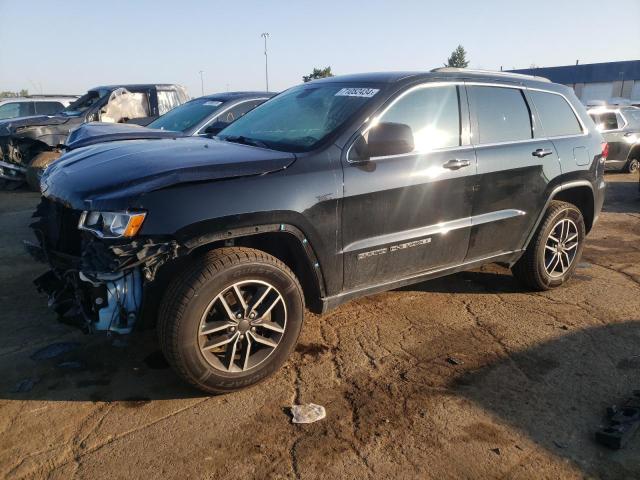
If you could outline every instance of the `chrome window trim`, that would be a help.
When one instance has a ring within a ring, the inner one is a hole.
[[[498,221],[510,218],[526,215],[526,212],[518,209],[506,209],[453,220],[393,233],[385,234],[354,241],[342,249],[341,253],[350,253],[370,248],[377,248],[381,246],[395,243],[415,240],[420,238],[444,233],[465,228],[470,228],[479,225]]]
[[[362,133],[366,133],[369,129],[373,127],[373,120],[379,118],[401,98],[413,91],[418,89],[450,85],[479,86],[519,89],[523,91],[537,91],[561,96],[570,107],[574,114],[583,132],[579,134],[556,136],[545,136],[534,138],[501,142],[487,143],[474,143],[473,131],[470,137],[471,144],[451,147],[446,147],[424,151],[416,151],[403,154],[374,157],[369,158],[367,161],[372,161],[422,155],[439,152],[473,148],[480,147],[489,147],[516,144],[529,143],[540,141],[555,139],[577,138],[587,136],[589,132],[582,119],[573,105],[563,93],[538,87],[528,87],[524,85],[506,84],[493,82],[471,81],[455,80],[457,81],[439,81],[423,83],[414,86],[408,89],[399,96],[378,115],[364,121],[364,123],[372,122]],[[349,160],[349,154],[355,143],[355,139],[349,146],[346,153],[346,161],[350,164],[356,164],[362,162],[358,160]],[[362,124],[358,129],[362,129]]]
[[[572,104],[565,95],[561,93],[539,88],[533,88],[533,87],[526,90],[533,91],[537,91],[556,95],[561,96],[564,100],[570,107],[574,114],[582,130],[582,133],[578,134],[555,136],[551,136],[545,135],[544,139],[545,138],[551,139],[553,138],[557,139],[564,138],[574,138],[588,135],[588,129],[579,115],[577,111]]]
[[[225,113],[232,108],[247,102],[259,100],[267,100],[271,97],[255,97],[257,98],[245,99],[237,103],[231,105],[221,111],[216,113],[216,115],[208,120],[193,133],[192,136],[198,136],[203,134],[199,133],[216,119],[216,118]]]

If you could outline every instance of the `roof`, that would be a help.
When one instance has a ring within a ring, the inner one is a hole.
[[[133,89],[133,90],[138,89],[154,88],[167,89],[171,88],[180,87],[179,85],[175,84],[130,84],[108,85],[98,86],[88,89],[91,90],[114,90],[118,88]]]
[[[622,80],[640,80],[640,60],[635,60],[631,61],[627,61],[572,65],[552,67],[547,67],[511,70],[511,72],[518,73],[540,75],[548,78],[553,82],[565,84],[607,82]]]
[[[449,68],[440,68],[425,72],[380,72],[346,75],[342,75],[320,79],[312,81],[311,83],[327,83],[334,82],[357,83],[387,83],[410,82],[424,80],[480,80],[498,82],[503,82],[508,81],[518,83],[543,82],[548,85],[549,80],[545,78],[521,75],[516,75],[509,72],[504,72],[464,69]]]
[[[54,95],[45,95],[41,96],[36,96],[12,97],[6,97],[0,98],[0,103],[5,102],[28,101],[36,101],[40,102],[53,101],[71,101],[76,100],[79,96],[67,95],[62,95],[58,96]]]
[[[206,95],[195,98],[198,99],[205,99],[221,101],[228,101],[238,99],[246,98],[265,97],[269,98],[277,94],[273,92],[257,91],[239,91],[237,92],[225,92]]]

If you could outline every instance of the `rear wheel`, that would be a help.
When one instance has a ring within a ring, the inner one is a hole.
[[[578,208],[571,204],[558,201],[552,201],[542,222],[523,255],[512,268],[513,275],[525,285],[535,290],[547,290],[561,285],[569,279],[575,270],[581,256],[586,232],[583,216]]]
[[[304,307],[302,288],[292,271],[281,261],[261,251],[245,248],[225,248],[209,252],[195,261],[169,286],[161,307],[158,329],[161,347],[169,362],[183,379],[200,389],[212,393],[229,392],[252,385],[268,377],[283,364],[294,347],[302,326]]]
[[[636,158],[632,158],[634,159],[629,160],[625,168],[626,172],[630,173],[634,173],[639,171],[640,169],[640,160]]]

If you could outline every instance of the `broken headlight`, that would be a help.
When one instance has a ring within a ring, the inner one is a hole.
[[[133,237],[138,233],[145,219],[146,213],[140,212],[131,213],[127,212],[108,212],[84,211],[81,216],[78,225],[79,229],[89,231],[100,238],[108,238],[112,239],[126,237],[128,238]]]

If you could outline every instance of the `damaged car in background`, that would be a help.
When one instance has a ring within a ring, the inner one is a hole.
[[[59,157],[61,153],[60,145],[64,143],[71,131],[83,123],[94,122],[122,123],[131,122],[146,124],[175,107],[186,102],[188,98],[186,90],[179,85],[161,84],[154,85],[142,84],[95,87],[60,112],[54,115],[40,115],[13,119],[0,122],[0,177],[11,186],[17,186],[24,181],[28,166],[41,169]]]
[[[274,95],[269,92],[228,92],[208,95],[191,100],[177,107],[143,127],[138,125],[95,122],[82,125],[70,133],[63,147],[64,151],[70,151],[79,148],[99,143],[123,140],[166,138],[182,136],[213,136],[242,116]]]
[[[604,201],[606,144],[572,90],[538,77],[457,69],[438,69],[423,73],[377,73],[328,78],[293,87],[258,106],[214,136],[108,142],[72,150],[46,169],[41,180],[42,197],[32,227],[39,244],[27,245],[35,256],[47,260],[52,269],[35,281],[61,319],[89,331],[105,331],[120,335],[157,325],[159,343],[168,362],[183,380],[207,392],[228,392],[256,384],[275,372],[293,351],[302,327],[305,307],[318,314],[356,298],[496,262],[510,266],[515,278],[531,290],[549,290],[569,281],[578,265],[587,234],[596,222]]]

